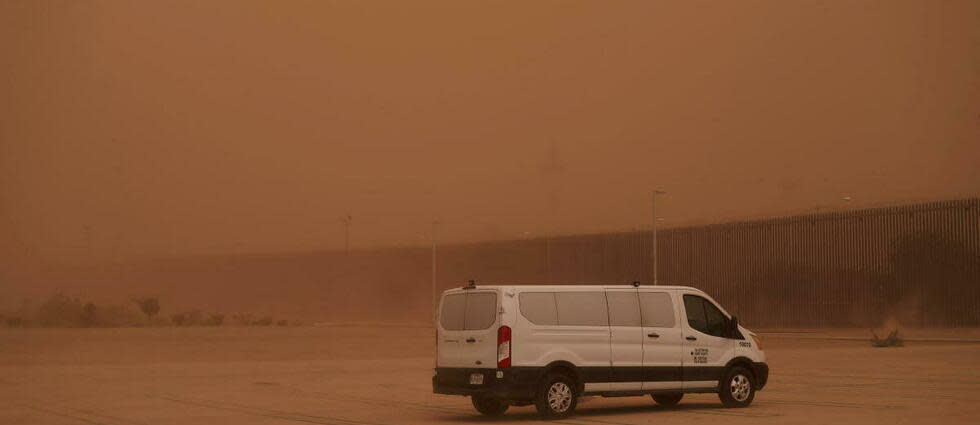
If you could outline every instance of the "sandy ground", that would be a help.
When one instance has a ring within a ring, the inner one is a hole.
[[[136,329],[0,329],[0,424],[250,424],[303,423],[346,425],[375,425],[488,422],[473,410],[467,398],[431,394],[432,333],[428,328],[359,326],[355,327]],[[772,370],[770,384],[748,409],[722,409],[716,395],[688,395],[677,408],[659,408],[647,397],[583,399],[576,416],[559,423],[605,425],[693,423],[702,422],[796,424],[870,424],[975,423],[980,412],[980,343],[911,342],[904,348],[873,348],[858,340],[833,340],[834,331],[780,331],[765,337]],[[490,422],[538,423],[533,407],[512,408],[504,418]],[[948,331],[916,335],[949,338],[978,335],[977,331]],[[864,332],[850,331],[837,336],[861,338]]]

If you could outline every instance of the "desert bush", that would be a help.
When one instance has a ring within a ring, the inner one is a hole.
[[[99,306],[91,302],[87,302],[83,306],[79,300],[56,295],[51,298],[40,307],[36,315],[38,325],[44,327],[117,327],[142,325],[143,320],[140,314],[133,309],[120,305]]]
[[[10,327],[20,327],[25,325],[25,321],[20,317],[6,317],[5,321],[7,326]]]
[[[205,321],[204,325],[209,326],[220,326],[223,324],[225,315],[221,314],[211,314],[207,320]]]
[[[177,326],[199,326],[207,324],[202,312],[196,309],[174,314],[171,317],[171,322]]]
[[[899,335],[899,330],[895,329],[889,333],[889,335],[885,338],[879,338],[877,334],[871,329],[872,338],[870,341],[872,347],[900,347],[904,346],[904,341]]]
[[[130,307],[123,305],[109,305],[107,306],[96,306],[95,315],[95,322],[94,326],[103,327],[118,327],[139,326],[143,324],[144,320],[140,313]]]
[[[200,310],[194,309],[186,313],[187,326],[201,326],[204,322],[204,315]]]
[[[289,326],[289,321],[284,319],[280,319],[282,320],[278,320],[276,323],[277,326]]]
[[[76,298],[71,298],[63,294],[58,293],[50,297],[38,308],[37,315],[37,320],[40,326],[47,327],[76,327],[82,324],[83,307],[80,301]]]
[[[240,326],[249,326],[253,324],[253,315],[248,313],[239,313],[232,316],[232,320],[233,324]]]
[[[274,322],[272,317],[270,316],[266,316],[252,323],[253,325],[258,326],[271,326]]]

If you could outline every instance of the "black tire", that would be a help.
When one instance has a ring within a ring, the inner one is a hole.
[[[750,371],[743,367],[737,366],[728,370],[719,384],[719,397],[725,407],[732,408],[743,408],[749,406],[754,399],[755,391],[755,381],[754,376]]]
[[[508,409],[510,404],[505,401],[489,395],[478,394],[472,396],[471,399],[473,405],[477,411],[486,416],[491,417],[495,417],[502,416]]]
[[[571,378],[561,374],[549,374],[542,381],[536,393],[534,401],[538,413],[545,419],[561,419],[570,416],[576,408],[578,396],[577,391],[577,383]]]
[[[651,394],[651,396],[658,405],[667,406],[675,406],[680,402],[684,395],[683,393],[666,393],[664,394]]]

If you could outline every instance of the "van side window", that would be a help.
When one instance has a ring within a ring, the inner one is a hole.
[[[562,326],[608,326],[608,317],[606,301],[604,292],[556,292],[555,297],[557,308],[558,323]]]
[[[674,310],[671,298],[668,293],[658,292],[640,292],[639,296],[643,327],[656,327],[671,328],[675,326],[675,319]]]
[[[609,321],[611,326],[631,326],[636,327],[640,326],[640,311],[637,294],[634,290],[633,292],[606,292],[609,314]]]
[[[723,337],[726,318],[722,312],[709,301],[701,297],[693,295],[684,295],[683,297],[689,326],[694,329],[706,334],[714,336]]]
[[[555,302],[554,293],[536,292],[524,292],[519,295],[520,310],[522,314],[527,320],[536,325],[558,325],[556,304]]]

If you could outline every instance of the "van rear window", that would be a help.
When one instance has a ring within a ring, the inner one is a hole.
[[[483,330],[489,328],[496,320],[496,294],[491,292],[472,292],[470,293],[459,293],[446,295],[443,299],[440,315],[440,323],[445,330]]]
[[[465,302],[465,294],[451,294],[444,297],[442,305],[442,310],[440,314],[440,321],[444,329],[451,330],[464,330]]]
[[[489,328],[495,322],[496,314],[496,294],[488,292],[480,293],[468,293],[466,301],[466,310],[464,320],[464,330],[481,330]]]

